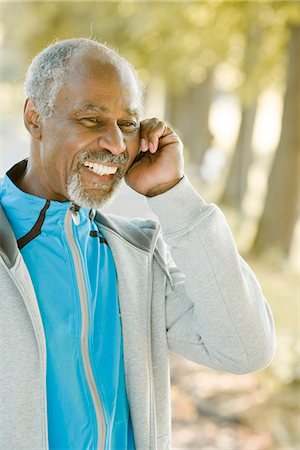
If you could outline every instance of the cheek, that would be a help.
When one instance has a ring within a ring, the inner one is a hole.
[[[66,167],[73,168],[77,156],[82,150],[82,149],[75,137],[70,133],[68,133],[58,130],[58,132],[50,138],[45,141],[44,150],[48,160],[51,165],[56,165],[58,170],[61,171]]]
[[[139,153],[140,139],[138,135],[131,140],[126,143],[128,155],[129,156],[129,160],[128,162],[130,166],[134,160],[135,160]]]
[[[65,142],[58,139],[53,140],[51,147],[50,145],[45,149],[44,156],[44,160],[43,164],[45,169],[46,176],[51,177],[52,183],[59,184],[60,186],[64,186],[72,173],[76,169],[77,165],[74,156],[73,152],[71,150],[73,146],[68,146]]]

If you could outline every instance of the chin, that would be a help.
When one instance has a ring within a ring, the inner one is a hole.
[[[114,198],[118,190],[121,180],[122,179],[116,178],[109,186],[106,184],[96,186],[94,189],[89,189],[85,188],[77,171],[71,177],[67,184],[67,189],[68,197],[72,202],[81,207],[91,209],[99,209],[105,205],[110,204]]]

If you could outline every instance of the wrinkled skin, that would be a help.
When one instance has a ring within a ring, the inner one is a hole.
[[[24,110],[24,119],[26,127],[31,135],[31,150],[26,172],[17,182],[20,188],[27,192],[41,197],[59,201],[75,200],[70,193],[78,192],[79,206],[97,207],[105,203],[116,189],[120,180],[124,177],[129,186],[143,195],[152,196],[164,192],[174,186],[183,177],[182,143],[173,131],[158,119],[148,119],[140,122],[137,87],[131,72],[125,67],[118,68],[111,64],[102,62],[97,55],[89,53],[79,58],[73,58],[72,63],[74,70],[70,72],[63,87],[56,98],[52,115],[48,118],[39,117],[33,99],[27,99]],[[87,162],[92,163],[100,163],[110,167],[117,167],[116,173],[107,175],[99,175],[86,166]]]

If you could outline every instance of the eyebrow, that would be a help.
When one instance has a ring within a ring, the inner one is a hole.
[[[88,104],[80,108],[74,112],[75,115],[79,115],[82,113],[98,113],[109,112],[109,109],[103,106],[97,106],[92,104]],[[125,111],[127,114],[135,116],[139,116],[140,112],[138,108],[127,108]]]

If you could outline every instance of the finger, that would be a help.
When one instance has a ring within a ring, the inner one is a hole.
[[[140,141],[140,151],[143,152],[149,151],[148,150],[148,143],[147,143],[145,138],[141,138]]]
[[[149,146],[149,152],[154,153],[158,150],[159,146],[159,141],[160,139],[164,134],[166,127],[165,123],[161,121],[159,121],[154,127],[149,130],[148,134]]]
[[[160,122],[160,120],[156,118],[152,118],[150,119],[146,119],[140,122],[140,138],[145,137],[145,134],[146,136],[149,129],[150,129],[158,123]]]
[[[151,119],[148,123],[143,126],[141,135],[143,136],[142,138],[147,144],[148,142],[148,148],[150,152],[151,153],[155,153],[159,147],[159,141],[160,137],[162,137],[166,129],[166,126],[164,122],[160,121],[157,119]]]

